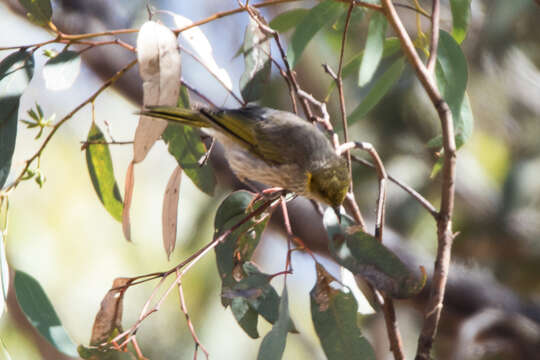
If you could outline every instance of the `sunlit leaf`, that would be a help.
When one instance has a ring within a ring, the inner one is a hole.
[[[452,35],[456,41],[456,42],[460,43],[464,40],[466,36],[471,14],[470,13],[470,8],[471,0],[450,0],[450,3],[452,15]]]
[[[31,21],[41,26],[47,24],[51,19],[52,15],[52,11],[51,4],[50,0],[19,0],[19,3],[28,11],[27,15]]]
[[[308,13],[310,9],[298,8],[297,9],[293,9],[282,13],[273,18],[269,25],[270,27],[279,32],[285,32],[291,29],[299,24],[305,17]]]
[[[175,34],[168,27],[153,21],[147,21],[142,25],[137,38],[137,56],[140,74],[143,81],[143,105],[148,106],[163,105],[172,106],[176,105],[180,89],[181,59]],[[168,125],[167,121],[141,115],[135,134],[134,145],[134,160],[136,164],[143,160],[153,145],[160,137]]]
[[[163,139],[168,146],[169,153],[174,156],[178,163],[185,173],[199,189],[209,195],[213,195],[216,183],[215,174],[212,167],[207,162],[201,166],[200,161],[206,154],[207,149],[201,139],[197,130],[189,126],[170,122],[162,135]],[[184,108],[190,108],[189,96],[186,88],[182,86],[177,104],[177,106]]]
[[[358,86],[365,86],[372,78],[376,70],[383,55],[384,45],[387,23],[386,16],[380,12],[374,12],[370,20],[365,48],[363,54],[359,71]]]
[[[311,9],[309,11],[297,26],[293,35],[292,36],[289,47],[287,51],[287,59],[292,69],[297,64],[305,48],[314,35],[326,25],[336,20],[344,10],[344,5],[338,1],[328,0],[322,2],[321,2]]]
[[[3,233],[2,229],[0,229],[0,283],[2,295],[2,299],[0,299],[1,304],[0,307],[0,317],[3,313],[8,294],[10,276],[9,278],[9,269],[7,261],[6,252],[6,245],[4,240]]]
[[[38,281],[31,276],[21,271],[15,271],[14,286],[17,300],[22,310],[29,321],[38,331],[47,340],[58,350],[68,355],[73,356],[77,355],[76,347],[70,339],[62,325],[50,301]]]
[[[1,350],[0,355],[0,359],[5,360],[12,360],[7,348],[2,339],[0,337],[0,348]]]
[[[277,360],[281,359],[285,348],[289,327],[289,318],[288,299],[287,288],[285,284],[282,294],[279,309],[279,317],[269,333],[264,337],[259,349],[257,360]]]
[[[354,274],[359,274],[375,288],[384,292],[394,298],[405,298],[417,294],[422,288],[425,281],[411,271],[394,253],[372,236],[354,228],[354,221],[346,215],[342,215],[340,224],[333,210],[329,208],[324,215],[323,221],[330,239],[329,249],[332,256],[339,264],[347,268]]]
[[[32,54],[24,50],[20,50],[4,58],[0,64],[0,110],[0,150],[0,189],[4,186],[10,171],[12,158],[15,146],[17,131],[17,125],[19,102],[21,96],[32,78],[34,69],[34,60]]]
[[[270,40],[266,34],[261,30],[256,21],[251,18],[246,28],[243,47],[245,67],[244,73],[241,75],[240,82],[241,93],[245,102],[253,102],[259,100],[264,93],[265,88],[268,84],[271,72],[270,45]],[[260,17],[259,21],[264,22],[264,18]]]
[[[352,124],[358,120],[366,116],[369,111],[375,106],[400,78],[405,66],[405,62],[403,58],[399,58],[378,78],[374,80],[375,82],[365,97],[352,113],[348,117],[348,123]]]
[[[130,215],[130,210],[132,199],[134,184],[134,164],[133,160],[128,166],[126,173],[124,192],[124,201],[122,215],[122,227],[124,235],[127,241],[131,241]]]
[[[352,359],[375,360],[375,354],[370,344],[362,335],[357,325],[357,310],[358,306],[354,297],[350,290],[337,282],[335,278],[326,271],[319,263],[316,264],[317,276],[317,281],[310,293],[312,318],[315,329],[327,358],[331,360]]]
[[[171,175],[167,185],[163,201],[162,222],[163,242],[164,248],[168,258],[169,258],[175,247],[177,234],[177,226],[178,206],[180,189],[179,189],[181,178],[182,170],[180,166],[177,166]]]
[[[86,159],[87,165],[94,189],[105,208],[117,221],[122,221],[123,204],[119,189],[114,176],[113,166],[108,144],[98,144],[95,142],[105,142],[106,140],[102,132],[96,124],[92,123],[87,139],[88,143],[86,154]]]
[[[80,71],[81,59],[79,53],[72,51],[64,51],[46,62],[43,69],[43,75],[45,80],[45,84],[48,89],[56,91],[57,90],[64,90],[70,88],[75,81]]]

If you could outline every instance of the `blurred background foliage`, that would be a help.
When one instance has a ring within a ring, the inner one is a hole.
[[[496,280],[531,306],[523,314],[539,325],[540,266],[540,34],[536,27],[540,12],[540,4],[531,0],[472,0],[470,29],[463,46],[469,67],[468,93],[475,119],[474,135],[458,153],[457,190],[454,230],[459,232],[453,251],[454,260],[462,265],[462,278],[480,275],[479,292]],[[237,181],[221,178],[219,194],[212,199],[198,191],[186,177],[181,185],[178,246],[168,262],[161,246],[161,205],[166,183],[176,163],[159,141],[145,161],[137,166],[132,213],[133,244],[125,242],[120,226],[104,209],[93,191],[81,147],[90,126],[91,114],[88,106],[60,130],[40,161],[47,180],[42,189],[32,182],[23,183],[10,197],[9,229],[7,251],[11,266],[34,275],[46,291],[74,343],[87,344],[98,305],[115,278],[165,270],[195,251],[211,238],[213,218],[217,204]],[[408,65],[400,81],[367,116],[351,126],[351,139],[373,142],[389,171],[437,204],[441,182],[429,176],[437,154],[425,144],[439,133],[439,120]],[[254,357],[260,343],[247,337],[220,303],[219,283],[213,254],[196,265],[184,282],[188,308],[202,342],[215,359],[249,359]],[[88,51],[87,63],[73,88],[55,93],[45,90],[43,76],[36,76],[22,98],[21,110],[40,104],[46,114],[56,113],[59,119],[101,85],[101,78],[129,61],[134,56],[125,50],[109,48]],[[71,34],[140,26],[147,17],[144,1],[54,1],[55,22]],[[194,347],[175,296],[169,296],[162,309],[145,321],[137,336],[147,356],[152,359],[191,358]],[[324,358],[311,324],[308,293],[315,280],[313,265],[305,255],[295,253],[293,260],[295,272],[289,279],[290,311],[301,334],[289,336],[284,358]],[[344,18],[339,19],[312,40],[296,68],[301,86],[319,99],[325,99],[332,81],[320,65],[326,63],[336,69]],[[390,184],[387,207],[388,225],[405,239],[405,247],[418,247],[433,255],[436,243],[436,224],[418,204],[396,187]],[[124,85],[122,92],[108,90],[96,100],[96,120],[101,124],[107,121],[116,140],[131,140],[136,128],[139,90]],[[226,68],[236,87],[243,68],[243,60],[233,55],[241,45],[248,15],[238,14],[203,25],[220,66]],[[6,312],[0,320],[0,337],[13,359],[41,359],[55,354],[23,324],[20,314]],[[0,5],[0,45],[13,46],[48,40],[51,35],[27,21],[17,10],[17,1],[4,0]],[[166,9],[195,20],[238,6],[235,1],[197,1],[149,1],[158,9]],[[196,62],[183,56],[183,77],[219,105],[237,106]],[[268,230],[257,252],[258,261],[266,272],[279,272],[284,266],[286,246],[277,226]],[[356,195],[366,218],[373,219],[377,191],[376,173],[355,165]],[[414,354],[421,316],[409,302],[398,303],[399,318],[408,359]],[[456,320],[450,310],[444,312],[440,338],[436,347],[437,358],[449,360],[456,350],[447,345],[456,340]],[[20,124],[12,172],[16,173],[37,147],[34,131]],[[133,323],[153,287],[149,284],[130,289],[125,297],[124,327]],[[368,20],[360,8],[352,19],[346,60],[363,49]],[[277,73],[267,90],[262,104],[291,110],[288,89]],[[117,182],[121,185],[132,153],[131,146],[111,146]],[[367,318],[368,336],[380,354],[388,355],[383,325],[378,317]],[[355,108],[367,91],[358,87],[355,75],[345,79],[348,113]],[[314,1],[301,2],[265,8],[262,12],[268,20],[289,8],[314,6]],[[441,28],[451,29],[451,16],[447,1],[442,1]],[[415,16],[410,10],[399,9],[411,35],[415,32]],[[338,99],[334,92],[328,101],[332,119],[339,119]],[[511,350],[499,352],[501,358],[526,358]],[[36,70],[47,60],[36,53]],[[157,14],[167,25],[174,26],[166,15]],[[261,323],[259,332],[265,334],[271,326]],[[137,84],[137,75],[133,70],[127,75]],[[431,1],[421,1],[423,8],[430,9]],[[382,68],[392,63],[384,60]]]

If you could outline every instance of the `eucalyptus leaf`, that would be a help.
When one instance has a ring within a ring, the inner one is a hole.
[[[362,335],[357,323],[357,310],[358,306],[352,292],[347,288],[339,284],[335,278],[324,269],[321,264],[316,264],[317,279],[316,283],[310,293],[312,320],[323,349],[328,359],[332,360],[351,359],[376,360],[374,351],[370,344]]]
[[[311,9],[309,11],[297,26],[294,33],[291,38],[290,45],[287,51],[287,59],[292,69],[298,62],[305,48],[312,38],[326,25],[336,20],[344,10],[344,4],[331,0],[327,0],[321,2]]]
[[[286,340],[289,328],[289,318],[288,299],[287,288],[285,284],[282,294],[279,309],[279,317],[269,333],[264,337],[259,349],[257,360],[278,360],[282,358],[286,343]]]
[[[34,61],[33,54],[24,50],[20,50],[11,54],[4,58],[0,64],[0,109],[3,109],[0,113],[0,188],[3,187],[8,177],[15,146],[17,131],[17,123],[20,98],[33,76],[34,70]]]
[[[86,159],[87,165],[94,189],[105,208],[116,220],[122,222],[123,203],[117,183],[115,179],[112,161],[108,145],[102,132],[96,124],[92,123],[87,139],[88,143],[86,154]]]
[[[51,20],[52,16],[52,9],[50,0],[19,0],[19,3],[28,11],[27,15],[31,21],[41,26],[46,25]]]
[[[471,13],[470,12],[471,0],[450,0],[450,4],[452,15],[452,35],[459,45],[465,38],[467,34],[467,30],[470,22]]]
[[[425,279],[421,279],[414,273],[389,249],[372,236],[359,230],[356,230],[354,221],[346,215],[342,215],[341,224],[333,211],[330,207],[324,214],[323,221],[330,239],[329,248],[331,256],[341,265],[347,268],[354,274],[360,275],[376,289],[383,291],[388,295],[395,298],[405,298],[410,297],[418,293],[424,285]]]
[[[273,29],[281,33],[285,32],[293,28],[299,24],[305,17],[308,13],[310,9],[298,8],[297,9],[293,9],[282,13],[273,18],[269,25]]]
[[[380,12],[374,12],[370,20],[365,48],[363,54],[359,71],[358,84],[360,86],[366,85],[372,78],[383,56],[385,37],[387,25],[386,16]]]
[[[43,75],[45,80],[45,84],[48,89],[56,91],[68,89],[72,86],[80,72],[81,58],[78,52],[70,51],[64,51],[46,62],[43,69]]]
[[[253,102],[258,100],[263,96],[265,88],[268,84],[271,72],[271,55],[270,40],[266,34],[261,30],[257,22],[250,18],[250,21],[246,28],[243,47],[245,69],[240,79],[240,87],[242,96],[245,102]],[[262,16],[260,21],[263,21]]]
[[[77,353],[76,347],[71,340],[62,325],[50,301],[42,288],[36,279],[24,272],[17,270],[14,279],[14,286],[17,300],[22,310],[29,321],[47,341],[48,341],[57,349],[67,355],[76,357]]]

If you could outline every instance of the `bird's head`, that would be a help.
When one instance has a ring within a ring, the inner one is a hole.
[[[345,159],[340,157],[336,157],[329,161],[323,166],[311,172],[310,180],[308,186],[308,190],[313,197],[329,205],[334,209],[339,207],[344,200],[349,188],[350,180],[348,168]]]

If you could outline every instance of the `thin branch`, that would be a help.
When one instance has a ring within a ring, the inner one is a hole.
[[[8,193],[18,185],[34,160],[38,159],[56,132],[63,124],[74,116],[81,109],[88,104],[93,102],[102,92],[113,84],[127,72],[132,67],[137,63],[137,60],[135,59],[121,69],[110,78],[96,91],[87,99],[77,106],[70,112],[54,125],[52,129],[36,153],[26,161],[23,169],[17,178],[5,189],[4,193]]]
[[[387,17],[399,38],[405,53],[412,65],[419,79],[438,113],[441,123],[444,153],[444,161],[442,173],[441,196],[441,203],[437,225],[437,232],[438,244],[430,295],[424,314],[424,323],[418,343],[416,360],[426,360],[430,358],[430,353],[436,334],[441,313],[450,263],[453,238],[451,218],[453,213],[455,192],[456,160],[456,148],[454,134],[454,128],[449,107],[443,99],[429,71],[423,64],[414,47],[412,42],[403,25],[393,5],[391,0],[381,0]]]
[[[410,195],[416,200],[433,216],[435,220],[438,218],[438,213],[434,206],[426,199],[422,195],[412,188],[396,178],[388,174],[388,179],[394,183],[401,188]],[[352,154],[352,160],[372,168],[376,168],[373,164],[366,160],[360,158]]]
[[[210,105],[217,110],[218,106],[201,92],[193,86],[186,81],[185,79],[181,78],[181,84],[187,88],[189,90],[201,98]]]
[[[429,73],[433,76],[436,62],[439,37],[439,28],[440,6],[440,0],[433,0],[431,20],[431,29],[430,52],[426,67]]]

